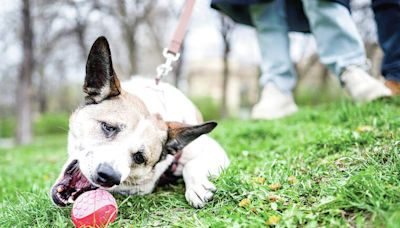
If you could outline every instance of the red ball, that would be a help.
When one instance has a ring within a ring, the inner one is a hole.
[[[77,198],[73,206],[71,213],[72,220],[76,227],[103,227],[110,223],[114,222],[117,216],[118,208],[116,202],[114,198],[110,193],[104,190],[99,189],[90,191],[84,193]]]

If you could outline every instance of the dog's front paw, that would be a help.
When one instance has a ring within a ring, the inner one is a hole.
[[[215,186],[210,181],[206,179],[206,180],[187,186],[185,194],[186,199],[190,205],[196,208],[200,208],[204,207],[207,202],[211,199],[212,199],[213,195],[216,190]]]

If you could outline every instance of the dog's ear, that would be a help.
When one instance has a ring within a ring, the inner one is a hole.
[[[119,95],[121,90],[120,83],[114,71],[112,63],[111,54],[108,42],[105,37],[101,36],[102,37],[97,38],[92,46],[88,56],[86,67],[86,75],[83,90],[87,95],[85,99],[86,104],[98,103],[105,99]]]
[[[168,138],[164,148],[171,154],[175,154],[178,151],[183,149],[184,147],[197,138],[202,135],[210,132],[217,126],[217,122],[213,122],[209,121],[211,122],[207,122],[197,125],[188,125],[176,122],[166,122],[168,129]]]

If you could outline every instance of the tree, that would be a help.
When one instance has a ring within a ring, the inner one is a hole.
[[[223,70],[222,74],[223,80],[222,87],[223,85],[222,93],[222,97],[220,113],[222,118],[224,118],[228,116],[227,98],[227,91],[229,79],[229,64],[228,59],[231,49],[231,35],[234,29],[234,23],[231,19],[226,16],[222,15],[220,15],[220,21],[221,25],[220,28],[220,32],[223,43]]]
[[[34,36],[32,26],[33,22],[32,21],[30,0],[23,0],[22,9],[22,16],[23,30],[21,38],[23,51],[23,59],[21,63],[20,69],[20,73],[18,79],[16,93],[16,109],[17,115],[16,138],[16,142],[19,144],[26,144],[31,142],[32,138],[32,103],[31,99],[32,87],[32,73],[34,68],[33,49],[33,40]]]
[[[122,37],[125,43],[128,52],[130,68],[129,67],[128,74],[131,75],[136,75],[138,72],[138,46],[136,40],[136,34],[139,26],[146,22],[146,18],[156,4],[156,0],[137,0],[131,1],[129,5],[126,0],[116,1],[117,6],[117,10],[109,9],[110,5],[102,4],[104,5],[97,5],[101,8],[109,8],[105,9],[116,18],[119,24],[122,33]]]

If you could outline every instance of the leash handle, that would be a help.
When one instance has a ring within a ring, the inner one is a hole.
[[[168,47],[168,52],[175,54],[175,55],[179,53],[184,37],[186,33],[188,24],[192,13],[195,2],[195,0],[186,0],[186,3],[184,7],[180,16],[179,22],[169,46]]]
[[[166,60],[165,62],[157,67],[157,75],[155,80],[158,85],[159,81],[171,71],[172,71],[172,62],[177,61],[180,56],[180,50],[184,37],[186,33],[188,24],[192,13],[195,2],[195,0],[186,0],[184,7],[180,16],[178,25],[168,47],[163,50],[163,55]]]

